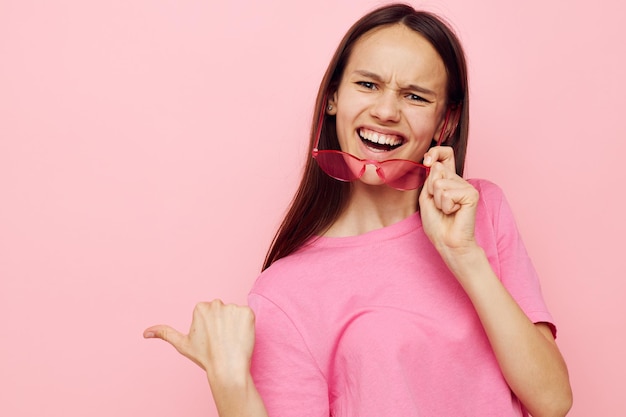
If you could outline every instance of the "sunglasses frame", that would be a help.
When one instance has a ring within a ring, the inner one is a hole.
[[[430,168],[420,163],[404,159],[389,159],[380,161],[367,159],[361,159],[352,154],[338,150],[318,150],[321,134],[322,126],[325,114],[324,110],[326,107],[326,99],[325,101],[319,116],[316,134],[316,141],[312,151],[312,156],[316,161],[321,169],[328,175],[337,180],[347,182],[355,181],[362,177],[366,170],[367,165],[372,165],[376,168],[376,172],[380,179],[388,186],[395,189],[403,191],[417,189],[424,185],[420,180],[415,187],[399,187],[393,185],[393,181],[388,182],[385,176],[384,169],[384,164],[401,162],[406,164],[413,165],[418,168],[425,170],[424,179],[429,175]],[[362,164],[360,171],[354,178],[341,178],[333,175],[323,168],[318,159],[319,154],[328,154],[341,155],[344,159],[347,157],[354,161]],[[450,109],[448,109],[440,135],[437,142],[437,147],[442,143],[447,126],[450,114]]]

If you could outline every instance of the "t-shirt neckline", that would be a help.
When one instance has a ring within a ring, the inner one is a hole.
[[[404,235],[422,227],[420,213],[416,212],[406,218],[399,221],[388,226],[373,230],[359,235],[339,237],[316,236],[305,246],[324,247],[338,247],[360,245],[396,238]]]

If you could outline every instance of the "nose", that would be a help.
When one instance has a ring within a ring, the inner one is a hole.
[[[372,116],[383,122],[395,122],[399,120],[400,116],[400,104],[397,95],[392,91],[387,91],[378,96],[372,107],[371,112]]]

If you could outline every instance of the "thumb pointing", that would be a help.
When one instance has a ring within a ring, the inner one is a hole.
[[[178,350],[185,336],[173,328],[169,326],[165,325],[157,325],[147,328],[143,333],[143,338],[158,338],[163,340],[169,343]]]

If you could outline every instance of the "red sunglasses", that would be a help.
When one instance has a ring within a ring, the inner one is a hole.
[[[398,190],[412,190],[420,188],[424,184],[430,169],[424,165],[413,161],[401,159],[391,159],[380,161],[359,158],[349,153],[337,150],[318,150],[324,113],[322,109],[318,122],[317,137],[312,156],[317,162],[319,167],[329,176],[338,180],[348,182],[354,181],[362,177],[366,170],[367,165],[375,166],[377,174],[386,185]],[[437,144],[441,144],[447,125],[450,112],[448,109]]]

